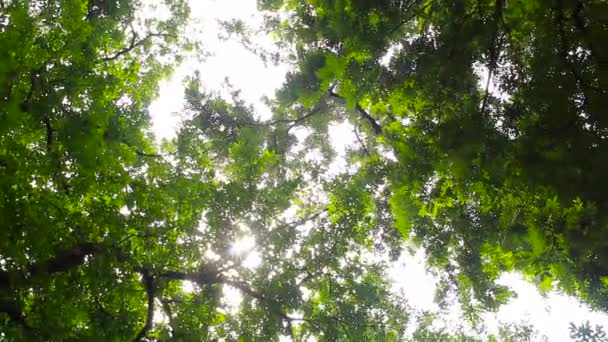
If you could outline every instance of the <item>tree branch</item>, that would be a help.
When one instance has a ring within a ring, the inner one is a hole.
[[[176,154],[176,152],[167,153],[167,154],[150,153],[146,153],[142,151],[138,150],[136,151],[135,151],[137,155],[141,157],[160,158],[164,158],[170,156],[172,156]]]
[[[338,245],[338,240],[336,239],[329,248],[325,250],[321,256],[315,258],[314,265],[316,265],[316,269],[311,273],[308,269],[304,269],[307,275],[298,282],[298,287],[301,286],[308,281],[323,275],[332,277],[329,274],[324,272],[323,269],[327,264],[328,261],[333,257],[335,252]]]
[[[500,52],[502,48],[502,40],[499,36],[499,28],[501,23],[504,23],[504,19],[502,14],[503,10],[503,0],[497,0],[495,4],[494,20],[495,28],[493,32],[489,49],[489,54],[488,73],[486,83],[484,96],[481,107],[480,112],[483,116],[486,112],[487,105],[490,97],[489,87],[495,72],[495,70],[498,64],[498,59]]]
[[[359,134],[357,126],[355,126],[354,131],[354,132],[356,139],[362,148],[362,149],[366,156],[371,156],[370,152],[369,151],[364,143],[361,138]]]
[[[424,11],[432,5],[434,1],[431,1],[424,6],[416,11],[415,11],[405,19],[400,22],[397,26],[390,31],[389,32],[387,36],[389,37],[399,30],[406,24],[417,17],[418,16],[424,14]],[[411,1],[406,10],[406,12],[409,12],[412,6],[416,5],[416,1]]]
[[[167,271],[158,275],[171,280],[186,280],[191,281],[199,285],[222,284],[229,285],[237,289],[253,298],[266,302],[271,299],[267,298],[263,293],[253,290],[248,284],[238,280],[228,278],[219,273],[211,274],[201,272],[193,273],[174,271]]]
[[[582,34],[585,42],[592,56],[597,62],[601,63],[605,63],[606,61],[605,59],[601,59],[598,52],[596,48],[592,42],[587,39],[589,36],[589,31],[586,26],[584,16],[584,14],[581,14],[584,10],[585,5],[583,1],[579,0],[578,1],[572,16],[574,20],[576,29]]]
[[[31,328],[27,322],[23,313],[17,306],[15,303],[2,302],[0,305],[0,313],[6,314],[10,320],[14,322],[20,326],[26,331],[31,331]]]
[[[559,55],[568,68],[571,73],[574,77],[578,85],[583,89],[584,94],[584,89],[591,90],[600,93],[604,94],[607,92],[605,90],[591,84],[587,81],[584,78],[573,63],[568,59],[568,41],[566,35],[564,24],[566,19],[564,14],[563,3],[561,0],[557,2],[555,10],[556,18],[560,40],[560,51]]]
[[[164,278],[170,280],[186,280],[201,285],[209,285],[214,284],[223,283],[224,279],[223,275],[211,266],[205,270],[200,270],[197,272],[166,271],[157,275]]]
[[[59,273],[63,273],[80,266],[85,262],[87,256],[100,252],[102,249],[99,243],[86,242],[77,245],[68,250],[50,258],[48,260],[28,265],[25,271],[20,272],[10,271],[0,271],[0,289],[8,289],[13,287],[20,282],[27,281],[28,278],[35,277],[46,274],[51,275]]]
[[[493,76],[493,67],[490,66],[488,69],[488,73],[485,87],[484,96],[481,107],[480,112],[482,115],[485,114],[488,100],[490,95],[489,90],[490,83]]]
[[[309,118],[317,114],[321,111],[321,106],[317,106],[308,113],[294,119],[277,119],[265,122],[256,122],[245,124],[250,126],[265,127],[272,126],[283,123],[289,125],[287,129],[288,132],[293,128],[297,126]]]
[[[171,334],[172,338],[176,338],[175,333],[175,326],[173,317],[173,313],[170,305],[171,301],[167,300],[161,300],[163,299],[160,300],[162,307],[162,308],[166,315],[169,321],[169,326],[171,330]]]
[[[128,53],[140,46],[144,44],[150,39],[154,37],[177,37],[174,35],[163,33],[150,33],[142,39],[138,41],[137,38],[138,37],[136,33],[133,33],[129,46],[126,47],[118,51],[113,55],[104,57],[101,59],[104,61],[112,61],[117,59],[123,55]]]
[[[222,281],[222,283],[229,285],[238,289],[242,292],[252,297],[261,301],[267,301],[267,297],[262,293],[254,290],[247,284],[238,280],[228,279],[227,278]]]
[[[368,121],[371,125],[373,129],[375,134],[378,135],[382,134],[382,127],[378,123],[374,117],[373,117],[362,108],[358,102],[357,101],[355,108],[362,118]],[[345,98],[333,91],[333,87],[331,87],[328,91],[328,92],[330,96],[342,100],[340,101],[345,101]]]
[[[136,342],[141,341],[148,333],[153,327],[154,312],[155,290],[155,285],[153,276],[148,269],[143,269],[141,273],[142,273],[142,282],[143,282],[147,298],[147,307],[146,320],[144,325],[136,336],[133,341]]]
[[[95,254],[101,250],[101,245],[97,243],[92,243],[88,242],[79,244],[69,250],[59,254],[44,261],[38,263],[30,264],[27,268],[29,272],[29,276],[24,272],[11,275],[11,273],[7,271],[0,272],[0,288],[4,289],[8,289],[14,286],[14,277],[18,280],[25,280],[29,278],[43,274],[54,274],[66,272],[83,264],[86,260],[86,256]],[[0,312],[4,313],[13,321],[28,331],[32,329],[27,323],[23,314],[15,302],[4,302],[0,304]]]
[[[231,286],[237,289],[243,293],[266,304],[281,303],[277,299],[255,290],[248,284],[239,280],[229,278],[219,274],[214,277],[212,281],[206,281],[204,277],[197,273],[191,273],[175,271],[167,271],[158,275],[173,280],[190,280],[200,285],[205,284],[223,284]],[[303,321],[308,323],[321,332],[322,330],[315,319],[299,318],[290,316],[280,309],[274,313],[287,323],[288,333],[293,336],[291,321]],[[348,334],[347,326],[368,327],[384,327],[384,324],[358,324],[354,322],[347,321],[343,318],[335,315],[326,317],[333,320],[339,324],[344,332]],[[170,308],[168,304],[177,301],[166,300],[161,301],[166,312],[170,313]],[[149,303],[149,308],[148,312],[150,312],[150,300]]]
[[[172,152],[164,154],[158,153],[147,153],[139,149],[136,149],[135,152],[138,156],[143,157],[158,158],[162,158],[175,155],[177,154],[177,151]],[[136,147],[126,139],[121,139],[121,142],[125,144],[130,147]]]
[[[71,249],[57,256],[51,258],[42,264],[31,265],[30,269],[32,273],[43,272],[50,274],[61,273],[80,266],[85,263],[86,256],[92,255],[101,251],[102,247],[100,243],[86,242],[77,245]]]
[[[43,121],[46,129],[46,139],[47,151],[50,155],[53,142],[53,136],[54,130],[51,125],[50,119],[47,114],[43,117]]]

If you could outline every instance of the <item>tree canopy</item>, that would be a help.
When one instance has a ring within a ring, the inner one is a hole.
[[[606,15],[608,6],[605,2],[580,0],[530,1],[260,1],[268,9],[284,8],[290,15],[286,21],[269,21],[269,27],[284,40],[293,42],[298,69],[290,75],[277,101],[279,107],[311,106],[327,97],[352,114],[345,116],[365,133],[366,162],[387,157],[380,148],[391,150],[396,156],[382,172],[390,189],[390,203],[397,230],[426,250],[431,264],[444,272],[446,289],[457,291],[466,303],[473,299],[490,308],[505,302],[509,293],[494,282],[503,271],[519,270],[545,290],[557,288],[603,310],[608,309],[607,231],[605,186],[607,135],[605,116],[607,93]]]
[[[495,310],[510,299],[510,290],[495,281],[506,271],[520,271],[543,291],[558,289],[601,311],[608,311],[608,203],[602,175],[608,170],[607,151],[608,65],[608,3],[598,0],[495,1],[391,0],[258,0],[258,5],[267,15],[264,29],[275,36],[283,54],[271,59],[289,61],[293,67],[275,98],[267,100],[273,117],[262,119],[240,95],[237,84],[226,98],[204,88],[205,76],[195,71],[185,81],[184,108],[175,108],[184,118],[174,138],[159,143],[153,135],[148,107],[157,94],[159,81],[167,77],[189,51],[200,54],[200,45],[185,32],[190,12],[186,1],[66,0],[0,0],[0,340],[47,341],[274,341],[283,338],[296,341],[394,341],[479,340],[522,341],[540,338],[530,325],[503,325],[495,336],[438,328],[432,314],[418,312],[391,288],[386,268],[404,252],[406,240],[425,250],[429,267],[441,277],[436,301],[447,307],[452,294],[472,322],[482,310]],[[357,139],[347,153],[345,171],[332,170],[336,157],[330,137],[336,123],[353,125]],[[572,339],[599,341],[606,338],[602,326],[571,325]],[[238,21],[224,26],[228,31],[245,34]]]

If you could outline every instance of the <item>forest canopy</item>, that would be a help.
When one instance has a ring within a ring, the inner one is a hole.
[[[276,54],[257,48],[243,22],[223,22],[226,37],[234,37],[266,62],[288,64],[291,68],[282,87],[266,103],[272,115],[264,117],[242,98],[238,84],[229,87],[229,97],[208,89],[203,73],[194,71],[184,80],[183,107],[171,109],[183,117],[174,138],[158,141],[151,130],[150,103],[159,96],[159,85],[188,56],[205,55],[205,43],[188,33],[191,12],[186,0],[0,0],[0,340],[5,341],[520,341],[542,339],[529,322],[501,325],[497,332],[445,328],[434,314],[416,309],[392,287],[387,271],[392,262],[411,249],[423,250],[429,270],[439,278],[435,302],[441,307],[459,306],[465,326],[478,326],[481,313],[496,311],[513,297],[511,289],[497,281],[506,272],[519,272],[542,292],[559,291],[600,312],[608,313],[608,182],[602,180],[608,172],[608,3],[601,0],[284,0],[257,0],[265,19],[260,31],[275,38]],[[604,328],[574,321],[570,337],[578,341],[606,341]],[[342,158],[332,146],[332,132],[339,123],[354,128],[354,140]],[[339,171],[333,165],[341,157],[346,165]],[[242,300],[232,305],[228,297],[239,295]]]

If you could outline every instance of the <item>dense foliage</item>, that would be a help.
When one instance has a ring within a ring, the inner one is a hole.
[[[267,29],[274,31],[296,67],[271,104],[274,117],[261,121],[233,88],[229,99],[204,90],[204,76],[194,72],[186,81],[181,124],[175,138],[158,144],[151,133],[148,107],[158,92],[158,84],[197,43],[184,37],[190,11],[184,1],[70,0],[0,0],[0,341],[84,341],[163,340],[190,341],[272,341],[280,339],[329,341],[476,340],[469,332],[438,328],[430,314],[416,312],[391,287],[386,274],[387,262],[400,256],[404,236],[422,246],[443,280],[438,300],[447,306],[448,293],[456,293],[470,316],[505,302],[509,292],[494,282],[504,270],[520,270],[547,290],[557,287],[603,310],[608,309],[605,235],[606,223],[602,173],[608,167],[601,156],[606,147],[606,123],[601,113],[606,104],[606,4],[598,1],[475,1],[261,1],[259,6],[269,11]],[[328,139],[335,122],[355,125],[358,147],[349,151],[345,172],[332,171],[335,154]],[[520,341],[536,337],[531,326],[503,325],[493,340]],[[602,327],[572,326],[572,338],[604,338]],[[490,81],[480,87],[480,72]]]
[[[503,271],[520,270],[545,291],[557,288],[603,310],[608,309],[608,217],[605,175],[607,170],[608,51],[606,47],[608,5],[605,1],[581,0],[511,1],[450,1],[434,0],[388,1],[322,0],[291,1],[265,0],[260,5],[269,10],[286,9],[289,18],[272,17],[267,27],[279,34],[282,42],[292,42],[298,71],[292,72],[276,103],[279,107],[310,106],[328,99],[349,112],[345,117],[365,133],[363,165],[383,163],[375,167],[390,187],[390,203],[397,230],[426,250],[431,265],[443,274],[443,292],[456,292],[471,311],[477,305],[494,309],[509,298],[509,290],[494,283]],[[394,158],[385,153],[388,147]]]

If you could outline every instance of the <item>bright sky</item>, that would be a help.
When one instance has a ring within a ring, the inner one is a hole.
[[[193,18],[189,33],[198,36],[205,46],[205,51],[212,54],[203,61],[192,58],[185,61],[176,71],[170,80],[161,83],[160,96],[149,108],[153,119],[153,129],[158,138],[168,138],[174,135],[179,119],[177,114],[183,105],[183,89],[182,80],[187,76],[193,75],[195,70],[199,70],[206,89],[221,92],[226,76],[236,89],[241,89],[243,99],[254,105],[257,112],[264,117],[269,116],[269,111],[260,99],[264,96],[272,98],[276,89],[281,86],[288,69],[287,65],[267,66],[256,56],[244,48],[236,40],[224,41],[217,37],[221,31],[216,20],[241,19],[255,28],[261,21],[261,16],[257,12],[255,0],[190,0]],[[568,325],[571,320],[579,324],[586,320],[608,327],[608,315],[594,312],[579,304],[576,300],[557,293],[550,293],[546,298],[542,297],[534,287],[525,281],[517,274],[507,274],[502,277],[501,282],[516,291],[518,297],[500,309],[497,314],[486,314],[485,321],[490,329],[495,329],[498,321],[509,322],[529,321],[534,323],[537,329],[552,341],[569,341]],[[395,283],[394,288],[396,292],[402,290],[410,303],[422,309],[438,309],[433,300],[436,279],[425,270],[424,257],[422,251],[413,256],[404,254],[389,270],[389,275]],[[332,141],[340,158],[344,156],[345,149],[355,141],[350,125],[338,125],[332,131]],[[254,242],[250,239],[245,238],[234,243],[234,253],[248,251]],[[261,261],[252,250],[247,260],[250,267],[254,267]],[[343,171],[346,164],[342,158],[333,164],[333,172]],[[272,46],[270,38],[262,36],[257,38],[256,43],[268,47]],[[446,318],[448,326],[458,325],[457,315],[455,313]],[[239,295],[228,290],[228,297]]]

